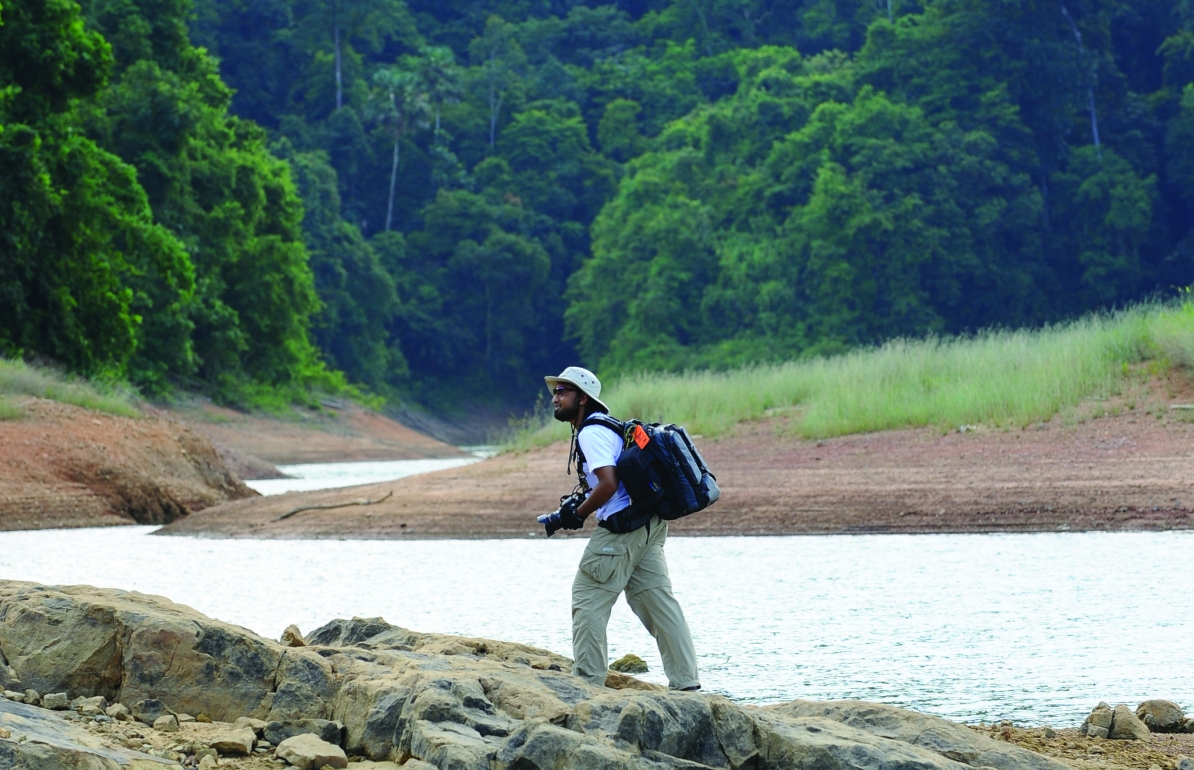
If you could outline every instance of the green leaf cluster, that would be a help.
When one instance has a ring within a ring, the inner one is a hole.
[[[188,382],[227,396],[358,383],[377,393],[443,405],[527,398],[548,372],[579,361],[606,375],[656,369],[714,368],[838,352],[900,338],[1048,324],[1194,282],[1194,7],[1186,0],[421,0],[52,0],[1,0],[0,45],[0,354],[49,356],[82,373],[126,377],[151,390]]]
[[[355,378],[430,396],[461,382],[483,392],[528,393],[541,373],[579,359],[604,373],[730,365],[835,352],[899,337],[1047,323],[1133,300],[1192,278],[1190,148],[1191,14],[1175,2],[930,0],[926,2],[835,0],[504,0],[307,5],[286,0],[241,6],[199,0],[194,33],[221,58],[221,72],[237,90],[233,111],[255,118],[302,153],[323,153],[340,194],[340,210],[392,279],[397,300],[351,295],[389,320],[371,365],[357,368],[343,355],[332,358]]]
[[[128,378],[149,392],[161,392],[175,383],[192,384],[233,400],[248,387],[278,388],[341,385],[336,375],[327,372],[309,335],[310,319],[319,309],[301,226],[304,211],[286,163],[269,154],[263,129],[228,112],[231,93],[220,79],[215,61],[188,41],[188,3],[150,0],[90,0],[83,8],[70,0],[7,0],[0,14],[0,78],[6,90],[0,113],[0,224],[5,234],[0,283],[4,295],[0,353],[45,356],[83,374]]]

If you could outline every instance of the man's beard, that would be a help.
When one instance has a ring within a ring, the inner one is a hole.
[[[558,407],[554,408],[554,419],[561,422],[573,422],[579,410],[579,405],[576,405],[570,408]]]

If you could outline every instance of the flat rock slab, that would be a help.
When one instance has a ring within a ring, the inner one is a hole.
[[[140,752],[107,745],[95,736],[52,711],[24,704],[0,700],[0,726],[11,731],[12,740],[0,740],[0,767],[16,770],[60,770],[64,768],[86,768],[90,770],[117,770],[138,764],[143,768],[174,768],[176,764]],[[26,740],[19,742],[14,739],[23,735]]]
[[[247,756],[251,753],[256,742],[256,736],[252,729],[246,727],[217,736],[209,745],[222,756]]]
[[[1000,770],[1070,770],[1064,763],[978,734],[966,727],[942,719],[895,707],[855,700],[823,701],[797,701],[765,708],[764,711],[800,718],[820,718],[840,723],[861,731],[921,748],[963,764]]]
[[[276,748],[275,755],[302,770],[319,770],[327,765],[333,768],[346,768],[348,764],[346,754],[340,747],[322,740],[314,734],[304,733],[283,740]]]

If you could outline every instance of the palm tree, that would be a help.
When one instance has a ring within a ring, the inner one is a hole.
[[[394,141],[385,230],[389,231],[392,226],[396,184],[400,154],[400,142],[404,136],[428,125],[426,119],[429,109],[427,94],[420,88],[419,78],[414,74],[394,68],[382,68],[373,77],[374,90],[369,111],[374,120],[392,129]]]
[[[439,145],[441,124],[441,113],[444,105],[458,103],[462,97],[461,78],[463,73],[456,63],[452,49],[445,47],[425,47],[420,50],[419,69],[418,74],[434,112],[434,132],[435,144]]]

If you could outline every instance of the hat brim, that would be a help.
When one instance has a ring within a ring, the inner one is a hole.
[[[588,392],[579,384],[569,379],[556,376],[545,376],[544,378],[550,392],[557,384],[565,384],[573,387],[582,392],[608,413],[609,407],[597,397]]]

